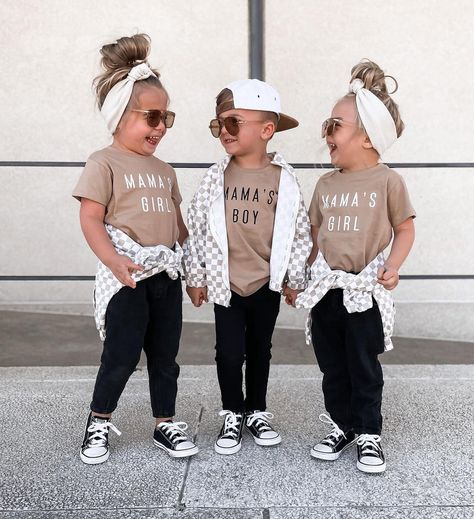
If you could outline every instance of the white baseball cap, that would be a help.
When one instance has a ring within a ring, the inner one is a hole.
[[[233,95],[233,103],[225,102],[216,107],[216,114],[218,115],[223,112],[232,109],[243,109],[265,111],[276,113],[279,117],[276,131],[283,131],[297,127],[300,123],[295,119],[282,113],[281,108],[280,96],[276,89],[267,83],[256,79],[245,79],[235,81],[227,85],[225,88],[231,91]]]

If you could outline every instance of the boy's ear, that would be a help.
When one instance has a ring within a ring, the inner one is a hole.
[[[370,139],[367,134],[366,134],[362,145],[364,149],[373,149],[373,146],[370,140]]]
[[[262,138],[265,140],[270,140],[273,136],[276,130],[276,125],[271,121],[266,121],[262,129]]]

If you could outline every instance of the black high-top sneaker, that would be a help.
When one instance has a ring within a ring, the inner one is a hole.
[[[326,423],[332,426],[332,431],[322,440],[311,449],[311,456],[323,460],[334,460],[338,459],[342,452],[353,445],[356,441],[356,437],[353,431],[344,432],[339,427],[327,414],[320,414],[319,419],[324,423]]]
[[[170,420],[162,422],[155,427],[153,438],[154,444],[161,449],[168,453],[171,457],[178,458],[191,456],[198,453],[199,451],[198,447],[189,439],[185,432],[188,426],[185,422],[174,422]]]
[[[227,410],[219,411],[219,416],[225,416],[224,423],[219,434],[214,446],[216,452],[220,454],[227,455],[237,453],[241,448],[243,421],[243,413],[237,413]]]
[[[262,412],[257,410],[246,413],[245,424],[246,428],[253,437],[256,444],[263,446],[271,446],[279,444],[281,441],[281,437],[278,432],[275,431],[269,422],[274,416],[271,412]]]
[[[384,472],[386,468],[386,464],[382,448],[380,443],[382,438],[378,435],[368,434],[362,434],[357,437],[357,456],[358,454],[357,468],[362,471],[368,473],[379,473]]]
[[[99,464],[105,462],[108,458],[110,453],[109,450],[108,433],[111,428],[119,437],[122,433],[111,423],[109,419],[93,416],[90,412],[87,422],[82,446],[80,452],[80,457],[83,462],[87,464]]]

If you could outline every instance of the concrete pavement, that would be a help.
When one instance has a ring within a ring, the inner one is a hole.
[[[355,449],[348,451],[336,462],[324,462],[312,459],[309,454],[312,444],[328,430],[316,417],[323,409],[318,367],[308,365],[273,365],[269,386],[269,409],[275,413],[274,423],[283,436],[282,445],[272,448],[261,448],[245,435],[242,449],[236,456],[222,457],[213,452],[213,443],[221,422],[216,412],[221,408],[214,366],[182,366],[177,418],[186,421],[201,450],[199,454],[188,460],[174,460],[153,446],[147,379],[144,370],[136,371],[126,388],[113,421],[123,434],[120,438],[111,433],[112,451],[109,461],[99,466],[83,466],[78,455],[84,422],[97,367],[0,367],[0,517],[16,519],[45,518],[115,518],[278,519],[447,518],[472,519],[474,515],[474,444],[473,439],[474,365],[385,365],[384,422],[383,439],[388,468],[383,475],[367,475],[357,471]]]

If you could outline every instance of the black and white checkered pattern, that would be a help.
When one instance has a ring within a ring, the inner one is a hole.
[[[192,200],[188,210],[188,224],[189,236],[184,245],[184,267],[187,285],[193,287],[208,287],[208,301],[225,306],[229,305],[231,296],[228,267],[228,247],[225,217],[224,190],[224,172],[231,159],[230,155],[209,168]],[[312,248],[312,244],[309,219],[297,179],[293,169],[277,152],[272,157],[272,163],[282,168],[280,179],[278,199],[276,209],[270,263],[270,289],[277,291],[281,290],[283,282],[287,280],[290,287],[294,289],[304,289],[306,285],[306,262]]]
[[[175,243],[175,251],[161,245],[150,247],[143,247],[137,243],[124,232],[106,223],[105,228],[118,254],[126,255],[135,263],[144,267],[144,271],[133,273],[131,277],[137,282],[152,276],[160,272],[165,271],[171,279],[177,279],[178,273],[182,273],[181,265],[183,252],[179,244]],[[103,263],[99,261],[95,280],[94,301],[94,314],[96,324],[101,340],[105,340],[105,317],[108,304],[113,296],[124,286]]]
[[[311,278],[308,288],[303,292],[299,294],[296,300],[296,307],[309,309],[305,332],[307,345],[311,345],[312,341],[311,334],[311,310],[324,296],[330,290],[336,288],[343,288],[343,303],[349,313],[362,312],[373,307],[372,295],[376,301],[381,315],[384,333],[386,351],[394,348],[391,339],[394,327],[395,309],[392,294],[376,281],[378,269],[384,265],[384,258],[382,252],[357,275],[348,273],[341,270],[331,270],[320,251],[311,269]]]

